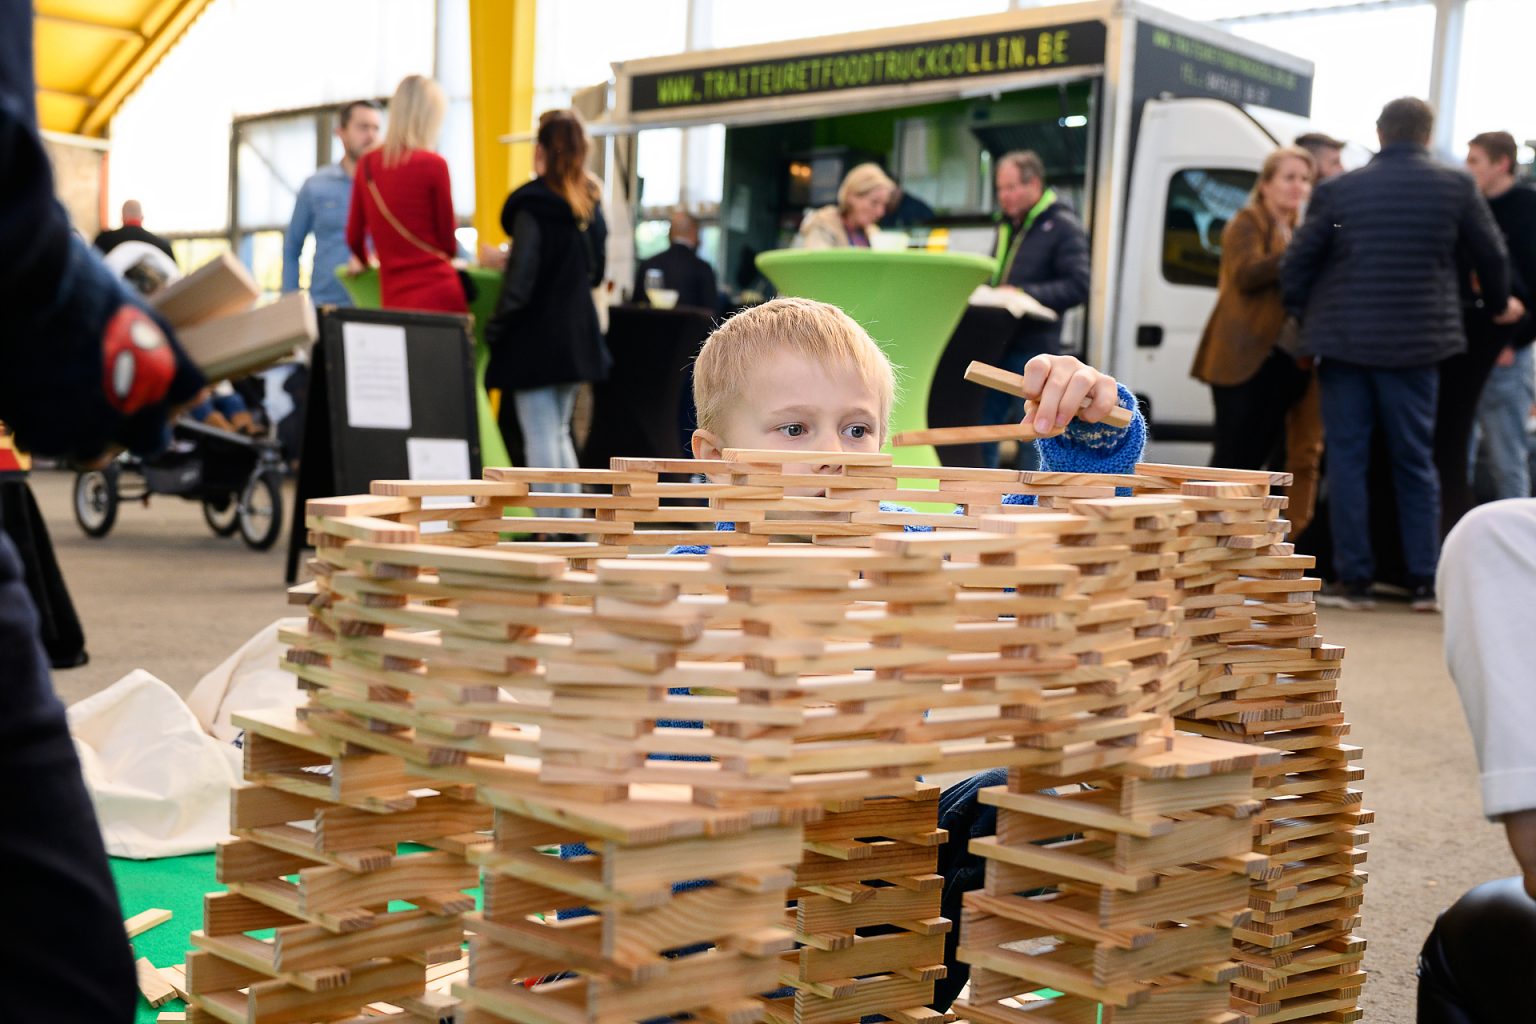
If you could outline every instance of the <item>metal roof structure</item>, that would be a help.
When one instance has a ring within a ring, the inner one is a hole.
[[[113,114],[207,6],[210,0],[36,0],[34,7],[34,45],[39,123],[44,130],[98,137],[105,136]]]

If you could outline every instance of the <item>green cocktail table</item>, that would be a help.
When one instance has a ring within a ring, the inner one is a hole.
[[[470,309],[473,319],[474,354],[476,375],[476,400],[482,462],[485,467],[511,466],[511,460],[485,389],[484,379],[490,353],[485,340],[485,325],[493,314],[501,286],[502,274],[496,271],[475,267],[467,270],[478,286],[479,294]],[[377,309],[381,307],[381,288],[377,269],[371,267],[354,277],[345,274],[345,267],[338,267],[334,273],[358,308]]]
[[[862,249],[813,250],[789,249],[761,253],[756,265],[781,293],[836,304],[861,324],[881,345],[897,368],[900,390],[892,411],[889,434],[926,428],[929,396],[937,365],[975,287],[991,279],[994,262],[980,255],[915,251],[881,251]],[[935,465],[940,464],[932,445],[892,448],[896,464]]]

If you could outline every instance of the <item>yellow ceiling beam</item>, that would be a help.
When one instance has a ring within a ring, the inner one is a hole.
[[[481,244],[498,245],[507,240],[500,224],[500,209],[512,188],[530,179],[532,172],[532,146],[522,145],[509,146],[499,141],[504,134],[531,132],[533,121],[534,67],[534,44],[536,28],[536,0],[469,0],[469,15],[476,205],[473,221]]]
[[[109,81],[101,83],[97,100],[73,130],[80,135],[104,135],[111,118],[126,99],[181,36],[207,5],[210,0],[172,0],[158,6],[143,25],[143,35],[136,44],[125,45],[124,50],[134,51],[120,69],[116,69]]]

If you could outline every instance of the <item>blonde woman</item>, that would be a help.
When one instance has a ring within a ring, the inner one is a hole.
[[[896,192],[895,182],[875,163],[863,163],[850,170],[839,187],[836,205],[828,205],[807,214],[800,228],[796,245],[810,249],[857,247],[867,248],[871,246],[871,240],[878,232],[877,222],[884,217],[889,203]]]
[[[388,107],[388,124],[382,145],[365,153],[358,161],[352,191],[346,241],[356,261],[352,265],[354,272],[368,261],[364,237],[370,238],[378,258],[382,304],[385,308],[460,313],[468,311],[465,294],[452,259],[457,249],[449,173],[446,161],[434,151],[447,105],[445,93],[434,80],[413,74],[401,81]]]
[[[1216,442],[1211,464],[1224,468],[1255,469],[1266,468],[1284,436],[1287,413],[1306,394],[1311,371],[1300,366],[1295,357],[1277,346],[1286,318],[1279,282],[1280,263],[1311,192],[1317,164],[1309,151],[1296,147],[1283,147],[1267,156],[1249,201],[1223,229],[1217,301],[1199,344],[1191,374],[1211,386],[1214,398]]]

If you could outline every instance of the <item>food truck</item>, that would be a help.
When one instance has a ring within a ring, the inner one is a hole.
[[[734,292],[762,286],[753,269],[756,253],[791,245],[805,211],[832,201],[844,173],[859,162],[877,160],[916,204],[895,238],[907,247],[991,254],[994,237],[993,167],[1004,152],[1028,148],[1041,155],[1049,184],[1076,209],[1089,235],[1093,257],[1090,300],[1064,322],[1064,346],[1122,379],[1140,397],[1159,440],[1199,440],[1209,436],[1212,414],[1209,388],[1188,376],[1193,353],[1215,298],[1222,228],[1246,201],[1266,154],[1308,129],[1313,71],[1311,62],[1130,0],[1018,8],[1007,13],[738,48],[688,52],[615,64],[615,80],[582,96],[595,135],[609,137],[604,164],[617,239],[633,239],[638,226],[665,213],[647,202],[639,167],[647,145],[678,145],[673,128],[724,126],[701,134],[724,152],[705,155],[724,164],[718,208],[705,208],[706,247],[723,285]],[[633,248],[611,254],[614,281],[628,284]]]

